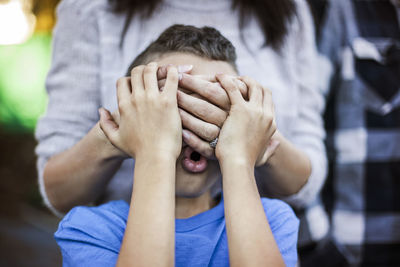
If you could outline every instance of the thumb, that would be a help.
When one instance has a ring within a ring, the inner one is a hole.
[[[101,107],[98,111],[100,116],[100,119],[99,124],[101,129],[109,141],[114,145],[117,140],[117,135],[119,127],[117,123],[115,122],[113,117],[110,112],[106,109]]]
[[[257,167],[262,165],[266,163],[269,158],[273,155],[279,146],[280,145],[280,141],[275,139],[271,139],[270,142],[267,147],[264,153],[261,158],[260,157],[256,164]]]

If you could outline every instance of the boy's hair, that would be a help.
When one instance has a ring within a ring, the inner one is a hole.
[[[198,28],[193,26],[181,25],[176,24],[168,28],[139,55],[135,59],[129,67],[127,74],[129,76],[132,69],[136,66],[146,64],[154,60],[164,54],[174,52],[179,52],[192,54],[213,60],[224,61],[228,63],[236,70],[236,54],[235,49],[231,42],[227,39],[216,29],[209,27]]]

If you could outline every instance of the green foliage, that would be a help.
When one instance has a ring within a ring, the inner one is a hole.
[[[13,132],[32,132],[40,115],[44,113],[47,103],[47,96],[45,90],[45,78],[49,68],[51,56],[51,35],[48,33],[35,33],[30,40],[20,45],[0,46],[0,125],[3,130]]]

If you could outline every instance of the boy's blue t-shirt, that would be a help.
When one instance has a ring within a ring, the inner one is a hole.
[[[129,206],[126,202],[122,201],[113,201],[98,207],[76,207],[69,212],[60,223],[55,238],[61,249],[64,266],[93,266],[97,267],[106,266],[115,266],[122,242],[128,216]],[[176,219],[175,252],[175,266],[229,266],[228,242],[225,224],[223,199],[217,206],[210,210],[186,219]],[[262,203],[273,234],[285,262],[287,266],[295,266],[297,261],[297,252],[296,248],[299,222],[292,210],[285,202],[262,198]]]

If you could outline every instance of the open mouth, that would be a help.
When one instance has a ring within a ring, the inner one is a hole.
[[[199,173],[205,171],[207,167],[208,163],[206,158],[196,151],[191,148],[191,147],[188,146],[184,148],[184,152],[183,154],[184,156],[181,162],[183,168],[187,171],[193,173]]]

